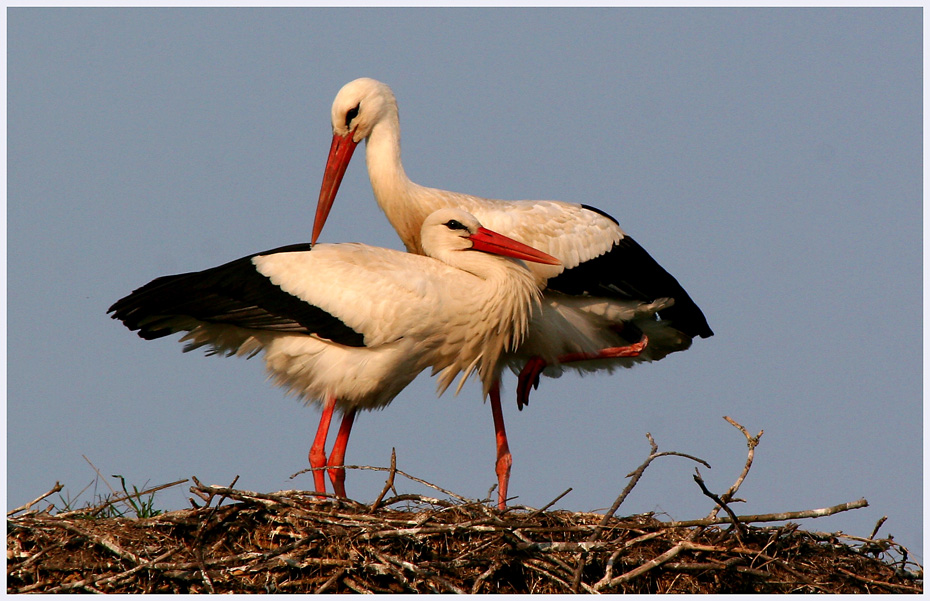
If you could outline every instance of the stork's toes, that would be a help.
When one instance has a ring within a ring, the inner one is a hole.
[[[528,406],[530,390],[530,385],[534,389],[538,388],[540,375],[547,365],[546,361],[537,355],[528,360],[518,377],[517,396],[518,409],[522,411],[523,406]]]

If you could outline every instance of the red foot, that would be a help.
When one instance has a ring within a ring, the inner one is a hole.
[[[628,346],[620,347],[614,347],[603,349],[594,353],[574,353],[564,355],[558,358],[560,363],[567,363],[588,360],[627,357],[635,357],[641,354],[648,344],[648,337],[644,334],[641,340],[637,343]]]
[[[538,388],[540,376],[547,364],[544,360],[537,356],[534,356],[529,359],[524,367],[521,371],[518,377],[517,394],[518,410],[522,411],[522,407],[529,405],[530,385],[534,389]]]
[[[559,363],[568,363],[589,360],[629,357],[635,357],[641,354],[648,344],[648,337],[644,334],[640,341],[632,345],[602,349],[594,353],[570,353],[558,357]],[[518,409],[522,411],[523,406],[527,406],[529,402],[530,386],[534,389],[538,388],[539,378],[547,364],[541,357],[535,356],[528,360],[518,377],[517,394]]]

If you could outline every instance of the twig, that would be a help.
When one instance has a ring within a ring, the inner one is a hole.
[[[99,585],[109,584],[111,582],[117,582],[130,576],[141,570],[151,567],[160,563],[177,552],[180,548],[176,547],[169,550],[148,562],[140,564],[124,572],[118,574],[111,577],[96,581],[94,584]]]
[[[862,508],[868,506],[867,500],[861,499],[853,502],[844,503],[827,508],[790,512],[736,516],[737,520],[742,523],[769,522],[824,517],[840,512]],[[676,521],[663,523],[668,527],[682,527],[705,526],[731,523],[731,518],[706,518],[695,520]]]
[[[414,501],[422,503],[447,508],[454,507],[455,504],[446,500],[424,496],[419,494],[406,493],[391,497],[385,500],[380,504],[384,507],[398,503],[408,501]]]
[[[757,555],[756,551],[742,546],[730,548],[714,545],[701,544],[686,540],[682,540],[673,547],[651,560],[616,577],[608,579],[606,576],[593,586],[597,591],[633,580],[646,572],[667,562],[683,551],[693,551],[719,553],[732,553]]]
[[[427,571],[423,570],[412,563],[401,559],[387,553],[374,553],[383,562],[390,563],[409,571],[425,580],[431,578],[453,593],[460,594],[465,594],[465,591],[460,589],[450,582],[432,571]]]
[[[874,539],[880,528],[884,523],[888,519],[887,516],[882,516],[877,522],[872,532],[869,537],[869,539]]]
[[[547,504],[541,508],[537,509],[526,515],[523,519],[528,520],[532,519],[546,510],[552,506],[562,498],[572,491],[574,489],[570,487]]]
[[[600,530],[608,523],[610,519],[641,478],[646,469],[653,460],[663,456],[680,456],[688,458],[700,463],[710,468],[710,465],[705,461],[696,457],[676,452],[658,452],[658,447],[650,433],[645,433],[651,448],[650,454],[644,462],[635,470],[626,476],[631,480],[604,515],[596,530],[591,536],[590,542],[593,542],[599,536]]]
[[[29,568],[47,553],[55,549],[64,547],[68,541],[66,540],[62,540],[47,546],[32,554],[30,557],[20,564],[16,565],[16,570],[23,572]],[[10,570],[8,566],[8,575]]]
[[[543,566],[541,561],[532,559],[527,559],[522,562],[524,566],[544,575],[549,579],[560,584],[569,592],[571,592],[571,586],[567,581],[548,570]]]
[[[658,447],[651,434],[647,432],[646,436],[651,448],[650,454],[642,464],[635,470],[626,476],[631,480],[614,502],[588,539],[588,542],[595,542],[603,529],[638,482],[647,468],[653,460],[663,456],[681,456],[702,464],[709,468],[711,467],[707,462],[694,456],[676,452],[658,452]],[[583,552],[575,571],[572,584],[572,591],[577,592],[580,584],[583,568],[585,564],[585,560]]]
[[[634,539],[627,541],[612,553],[607,562],[604,576],[600,581],[607,582],[611,580],[613,576],[613,568],[618,557],[629,548],[639,543],[657,538],[666,534],[666,530],[662,530],[648,533]]]
[[[603,579],[594,585],[595,591],[600,591],[606,588],[615,586],[622,583],[627,582],[668,561],[676,556],[683,550],[688,547],[687,541],[683,541],[660,555],[645,563],[639,566],[605,582]]]
[[[99,470],[86,456],[82,454],[82,458],[89,464],[99,477],[110,490],[112,494],[116,495],[117,491],[113,489],[113,487],[109,485],[109,483]]]
[[[27,510],[37,503],[51,495],[60,491],[63,489],[63,485],[56,481],[56,485],[49,491],[37,498],[24,505],[14,509],[8,512],[6,516],[10,517],[19,512]]]
[[[600,523],[599,528],[604,527],[641,478],[646,469],[653,460],[665,456],[678,456],[687,458],[699,463],[709,468],[711,466],[704,460],[690,455],[672,451],[662,452],[658,452],[658,447],[650,433],[645,433],[651,448],[651,453],[643,463],[635,470],[626,476],[632,480],[630,481],[606,513]],[[594,539],[600,533],[597,531],[592,536]]]
[[[311,499],[326,493],[299,491],[281,491],[277,493],[261,493],[244,490],[238,490],[223,486],[200,485],[191,487],[191,492],[201,492],[210,495],[222,495],[231,499],[254,503],[259,503],[266,506],[281,505],[301,509],[297,502],[288,496],[292,494],[306,497]]]
[[[548,542],[534,542],[530,541],[517,544],[516,549],[523,551],[530,551],[546,553],[559,553],[570,552],[574,553],[583,552],[598,552],[612,547],[612,543],[602,542],[562,542],[558,541]]]
[[[208,525],[219,509],[223,501],[227,498],[227,494],[222,494],[216,505],[212,507],[210,513],[201,521],[192,545],[201,550],[201,562],[203,561],[201,544]],[[209,507],[215,495],[211,493],[207,498],[201,496],[205,501],[207,507]],[[231,490],[240,477],[237,474],[228,488]],[[212,588],[212,581],[206,576],[207,583],[211,593],[214,592]],[[192,477],[198,486],[203,486],[196,477]]]
[[[63,521],[50,524],[62,528],[94,542],[110,551],[122,559],[126,559],[137,565],[144,562],[141,558],[134,554],[121,548],[120,546],[106,536],[100,536]]]
[[[203,552],[202,548],[198,548],[198,552],[194,553],[202,579],[205,584],[207,589],[211,594],[215,594],[215,591],[212,580],[204,563]]]
[[[415,477],[400,470],[395,470],[397,474],[399,474],[409,479],[424,485],[463,502],[468,502],[469,499],[428,482],[428,481]],[[373,469],[377,471],[386,471],[390,468],[374,468],[366,466],[347,466],[346,469]]]
[[[920,588],[901,585],[869,579],[846,570],[841,567],[837,567],[838,571],[856,580],[877,586],[889,588],[894,591],[909,593],[919,593],[924,592]]]
[[[737,556],[720,562],[715,561],[703,562],[681,563],[666,563],[663,569],[684,572],[700,572],[716,570],[724,570],[729,569],[746,560],[741,557]]]
[[[378,507],[388,490],[394,489],[394,480],[396,472],[396,451],[394,447],[392,447],[392,451],[389,475],[384,487],[379,495],[371,506],[370,511],[374,512]],[[396,496],[396,489],[395,489],[394,492]]]
[[[84,515],[95,516],[113,504],[168,488],[187,482],[189,479],[185,479],[157,486],[134,493],[110,499],[95,507],[69,511],[56,514],[56,517],[69,517],[75,515]]]
[[[335,572],[329,579],[318,588],[316,590],[314,593],[318,595],[324,592],[331,586],[337,582],[341,577],[343,577],[348,570],[348,568],[344,567]]]
[[[418,478],[398,469],[395,469],[396,474],[399,474],[411,480],[419,483],[431,488],[464,502],[471,501],[467,498],[440,487],[425,480]],[[347,470],[352,469],[376,471],[391,471],[391,468],[371,466],[347,465],[342,468]],[[306,468],[290,476],[290,479],[296,478],[297,476],[323,468]],[[313,493],[318,495],[323,493]]]
[[[172,548],[149,562],[141,563],[130,569],[109,577],[95,579],[93,578],[88,578],[75,582],[63,584],[57,587],[43,591],[46,594],[51,594],[71,590],[78,588],[97,587],[103,586],[131,576],[137,572],[151,567],[169,557],[177,552],[178,548]]]
[[[728,515],[731,519],[733,527],[737,529],[737,538],[741,545],[743,540],[748,534],[747,530],[727,503],[718,496],[707,489],[703,479],[700,474],[698,468],[695,468],[695,474],[693,477],[703,493],[710,498],[722,508]]]
[[[358,593],[365,594],[373,594],[373,591],[365,587],[351,578],[346,575],[343,579],[343,583],[349,588]]]
[[[750,435],[746,428],[728,416],[722,418],[741,431],[747,440],[748,453],[746,462],[742,471],[733,485],[720,497],[724,504],[731,502],[736,493],[750,470],[754,457],[754,451],[764,431],[760,430],[758,434],[754,437]],[[708,517],[712,519],[716,517],[721,507],[719,504],[711,512]]]
[[[472,596],[478,594],[482,584],[490,578],[502,565],[499,559],[494,559],[491,563],[487,570],[486,570],[476,579],[471,591]]]

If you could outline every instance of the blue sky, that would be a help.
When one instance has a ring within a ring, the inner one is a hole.
[[[341,85],[364,75],[391,84],[400,105],[404,167],[417,183],[495,198],[576,200],[605,210],[683,284],[705,313],[716,336],[657,363],[614,374],[544,380],[523,413],[514,408],[515,377],[505,380],[504,408],[514,461],[511,490],[519,503],[540,507],[573,486],[556,507],[590,511],[608,507],[648,453],[647,431],[663,449],[699,455],[714,467],[701,471],[710,489],[722,492],[734,481],[745,459],[745,440],[722,416],[764,432],[738,513],[802,510],[867,498],[871,507],[805,523],[806,528],[867,536],[881,515],[890,517],[882,529],[922,557],[922,13],[920,9],[93,9],[8,9],[8,222],[7,505],[14,508],[61,481],[73,496],[95,478],[83,455],[105,474],[121,474],[140,487],[196,476],[202,481],[265,491],[312,487],[310,475],[289,479],[303,467],[319,415],[268,384],[261,361],[185,355],[174,339],[144,342],[104,314],[112,302],[159,275],[202,269],[260,250],[308,240],[330,137],[329,108]],[[400,469],[469,497],[483,497],[495,481],[492,416],[473,382],[458,396],[434,397],[435,382],[423,374],[385,410],[359,416],[348,447],[347,464],[386,466],[395,447]],[[691,479],[692,463],[668,457],[652,466],[619,513],[654,511],[675,519],[701,518],[713,508]],[[360,150],[347,174],[323,238],[401,248],[374,201]],[[349,496],[371,502],[384,482],[377,473],[349,471]],[[185,507],[185,486],[158,495],[162,508]]]

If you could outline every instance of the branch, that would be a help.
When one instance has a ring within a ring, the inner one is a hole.
[[[600,591],[605,588],[612,587],[622,583],[627,582],[668,561],[676,556],[688,546],[687,541],[683,541],[660,555],[645,563],[617,577],[607,580],[606,577],[594,585],[595,591]]]
[[[785,521],[809,518],[824,517],[845,511],[868,507],[868,502],[864,498],[857,501],[839,504],[831,507],[801,511],[777,513],[736,516],[737,520],[742,523]],[[731,523],[731,518],[706,518],[697,520],[677,521],[663,523],[665,527],[680,527],[705,526]]]
[[[552,506],[562,498],[572,491],[573,489],[570,487],[547,504],[541,508],[537,509],[526,515],[523,519],[527,522],[539,514],[543,512]]]
[[[17,513],[22,511],[27,510],[37,503],[51,495],[62,490],[63,486],[57,481],[56,485],[46,493],[24,505],[7,512],[8,517],[12,516]]]
[[[179,550],[179,548],[172,548],[161,555],[150,561],[139,564],[132,568],[109,577],[99,578],[88,578],[75,582],[67,583],[44,591],[44,594],[50,594],[57,593],[79,588],[83,588],[92,586],[97,587],[129,577],[141,570],[151,567],[169,557]]]
[[[747,460],[741,473],[734,484],[720,497],[724,504],[729,503],[740,487],[751,467],[754,457],[754,449],[759,444],[759,440],[763,433],[763,429],[754,437],[750,435],[746,428],[728,416],[722,418],[741,431],[747,440],[748,453]],[[711,512],[707,517],[711,519],[716,518],[719,510],[722,506],[718,505]]]
[[[650,433],[647,433],[646,436],[650,444],[651,452],[645,461],[635,470],[626,476],[632,479],[618,497],[603,518],[589,540],[589,542],[593,542],[599,535],[601,529],[606,526],[609,520],[613,515],[638,482],[646,469],[653,460],[663,456],[678,456],[687,458],[697,462],[709,468],[711,467],[707,462],[697,457],[672,451],[670,452],[658,452],[658,447]]]
[[[710,468],[709,463],[697,457],[677,452],[658,452],[658,447],[651,434],[647,432],[646,436],[651,448],[650,454],[643,463],[635,470],[626,476],[632,478],[586,541],[590,543],[595,542],[610,519],[641,478],[646,469],[653,460],[663,456],[678,456],[690,459]],[[584,552],[582,552],[573,577],[572,591],[577,592],[580,584],[583,568],[585,564]]]
[[[733,525],[738,531],[737,540],[742,544],[742,537],[745,537],[748,533],[728,504],[715,494],[708,490],[700,474],[699,470],[695,467],[695,474],[693,477],[695,481],[699,486],[704,494],[716,502],[716,504],[726,512],[731,519]]]
[[[58,513],[55,517],[67,517],[84,514],[94,516],[98,514],[113,504],[155,492],[187,482],[188,478],[153,487],[134,493],[112,498],[95,507],[88,508]]]
[[[869,538],[870,539],[874,539],[878,532],[880,528],[884,523],[888,519],[887,516],[882,516],[877,522]]]
[[[438,486],[394,468],[390,468],[370,466],[346,465],[342,469],[352,469],[378,471],[393,471],[409,479],[431,488],[464,502],[469,502],[470,499],[449,491]],[[310,472],[321,469],[328,469],[324,468],[307,468],[289,476],[292,479],[307,472]],[[326,493],[317,493],[318,496]]]
[[[388,490],[393,489],[396,496],[397,492],[394,488],[394,480],[396,472],[396,450],[392,446],[392,451],[389,476],[381,492],[371,506],[370,511],[374,512],[378,507]]]

